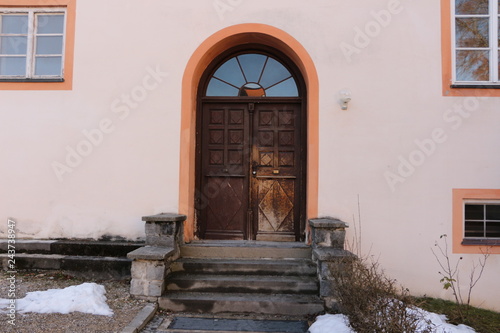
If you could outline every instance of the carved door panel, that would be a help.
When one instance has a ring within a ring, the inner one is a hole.
[[[256,104],[253,116],[252,132],[253,140],[251,159],[252,176],[251,181],[251,198],[255,232],[257,240],[294,241],[299,239],[300,215],[301,206],[300,202],[302,183],[302,168],[301,131],[301,114],[300,104]]]
[[[203,113],[201,117],[198,151],[200,157],[197,202],[199,233],[200,237],[206,239],[247,239],[293,241],[299,240],[301,212],[305,206],[301,203],[303,181],[302,162],[305,157],[301,143],[301,110],[300,103],[215,103],[205,102],[203,106]]]
[[[201,142],[201,177],[198,198],[198,210],[201,220],[201,237],[208,239],[247,239],[247,218],[249,197],[248,184],[249,169],[248,152],[249,125],[247,104],[219,104],[205,103],[203,107]]]

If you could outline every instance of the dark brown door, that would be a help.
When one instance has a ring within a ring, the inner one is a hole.
[[[204,102],[201,115],[198,151],[199,155],[199,176],[197,202],[199,233],[200,237],[206,239],[247,239],[293,241],[300,239],[301,225],[305,205],[303,201],[305,152],[303,145],[301,114],[301,102],[274,103],[260,101],[251,102]]]

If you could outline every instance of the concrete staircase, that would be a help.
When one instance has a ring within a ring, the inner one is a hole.
[[[61,270],[73,276],[97,279],[126,279],[130,277],[131,260],[126,257],[128,252],[132,251],[144,245],[144,243],[136,242],[106,241],[64,240],[24,240],[18,239],[15,244],[15,269]],[[3,270],[9,270],[8,240],[0,240],[0,257],[2,264]]]
[[[324,305],[318,296],[319,292],[316,266],[311,259],[311,248],[301,243],[238,241],[202,241],[180,246],[181,257],[170,265],[171,274],[167,277],[166,292],[159,300],[159,305],[164,309],[179,312],[204,313],[246,313],[272,315],[306,316],[324,311]]]

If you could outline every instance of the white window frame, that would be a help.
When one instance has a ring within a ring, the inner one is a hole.
[[[11,81],[28,80],[32,81],[41,80],[55,80],[59,81],[63,80],[64,76],[65,52],[66,35],[67,15],[67,11],[65,7],[49,7],[19,8],[4,8],[0,7],[0,16],[3,14],[28,14],[27,52],[26,53],[26,72],[24,76],[0,75],[0,81]],[[61,65],[61,75],[35,75],[35,61],[36,57],[35,53],[36,47],[36,28],[35,23],[37,14],[45,14],[43,13],[64,14],[64,25],[62,34],[63,40],[62,44]],[[1,22],[1,16],[0,18],[0,24]]]
[[[469,85],[472,86],[498,86],[500,89],[499,67],[498,60],[499,62],[500,46],[498,40],[498,30],[500,18],[499,19],[500,13],[498,9],[499,0],[489,0],[489,14],[471,15],[456,15],[455,10],[456,0],[451,0],[451,6],[452,52],[452,84],[458,86],[456,87]],[[472,48],[456,47],[456,18],[462,18],[489,18],[489,65],[490,76],[488,81],[457,81],[456,74],[457,70],[456,59],[456,54],[458,50],[486,50],[483,48]]]
[[[462,223],[463,237],[464,240],[475,240],[473,239],[482,240],[491,240],[500,241],[500,237],[485,237],[487,236],[479,237],[466,237],[465,234],[465,220],[466,222],[465,213],[465,206],[469,204],[474,205],[500,205],[500,200],[494,200],[474,199],[468,199],[463,201],[463,219]],[[484,217],[482,221],[485,223],[486,219],[486,217]],[[483,234],[485,230],[485,225],[483,228]]]

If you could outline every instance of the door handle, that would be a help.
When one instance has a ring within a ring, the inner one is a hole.
[[[252,175],[255,176],[257,175],[257,171],[259,166],[258,165],[255,161],[252,164],[251,169],[252,167]]]

